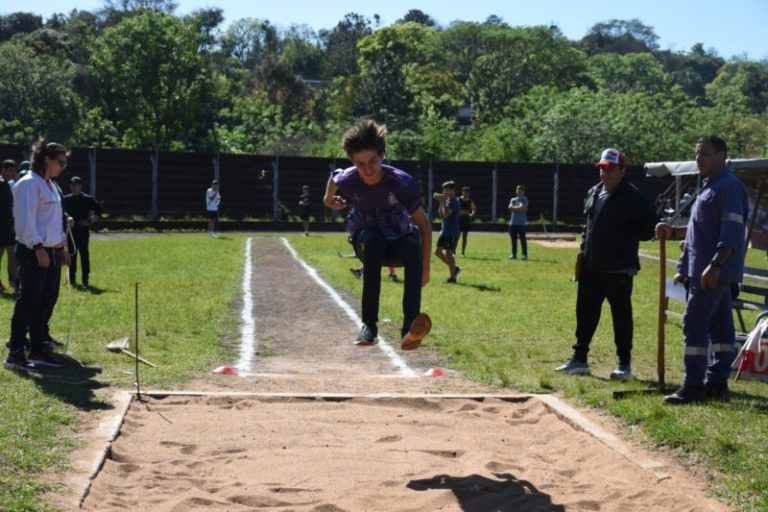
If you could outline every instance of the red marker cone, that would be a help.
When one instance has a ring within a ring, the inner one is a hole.
[[[433,377],[440,376],[444,375],[444,371],[440,368],[439,367],[435,367],[428,370],[424,373],[424,376]]]
[[[211,372],[215,374],[226,375],[238,375],[238,373],[236,369],[232,367],[227,365],[223,365],[223,366],[218,367]]]

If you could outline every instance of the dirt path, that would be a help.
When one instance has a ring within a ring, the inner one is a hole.
[[[554,397],[544,400],[531,396],[477,397],[497,393],[453,373],[437,378],[420,376],[436,361],[427,344],[414,353],[355,347],[352,342],[358,326],[290,254],[279,238],[253,238],[252,290],[255,342],[250,370],[246,376],[209,376],[189,386],[190,390],[210,392],[204,396],[170,396],[153,398],[146,404],[132,403],[123,426],[84,503],[84,509],[103,511],[134,510],[169,511],[216,510],[257,510],[330,512],[389,511],[484,511],[665,510],[706,511],[727,509],[705,497],[701,484],[675,463],[612,438],[609,423],[593,414],[585,419],[591,428],[569,416]],[[452,394],[472,395],[476,398],[446,396]],[[400,289],[390,286],[383,293]]]

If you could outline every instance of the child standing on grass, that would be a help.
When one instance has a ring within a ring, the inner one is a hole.
[[[216,238],[215,230],[216,224],[219,218],[219,212],[221,197],[219,190],[219,181],[214,179],[211,183],[211,187],[206,190],[206,206],[208,221],[208,236],[211,238]]]
[[[334,171],[328,180],[323,203],[333,210],[341,210],[350,205],[354,207],[347,216],[345,225],[352,238],[356,253],[363,263],[362,325],[355,342],[359,346],[369,346],[376,343],[382,265],[404,265],[403,320],[401,331],[401,348],[405,350],[416,349],[431,329],[431,320],[427,314],[420,312],[421,300],[421,288],[430,281],[431,225],[422,207],[421,191],[417,182],[407,173],[383,163],[386,152],[386,127],[370,119],[362,119],[345,133],[342,141],[343,149],[355,166],[346,169]]]

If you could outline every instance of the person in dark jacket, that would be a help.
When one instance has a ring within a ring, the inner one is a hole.
[[[623,153],[615,149],[605,149],[596,165],[600,170],[600,183],[589,190],[585,201],[586,226],[583,233],[579,260],[578,285],[576,311],[576,343],[573,347],[573,357],[555,370],[569,374],[586,374],[591,372],[587,359],[590,343],[599,322],[603,302],[607,299],[611,308],[618,365],[610,375],[611,379],[625,380],[632,377],[631,358],[633,326],[631,297],[634,277],[640,268],[638,254],[640,240],[649,240],[653,237],[658,218],[651,204],[625,177],[625,158]]]
[[[89,242],[91,226],[102,212],[101,205],[91,196],[82,192],[82,181],[80,177],[74,175],[70,180],[70,193],[63,198],[64,212],[74,220],[71,229],[72,236],[68,238],[68,250],[73,256],[69,271],[69,281],[71,285],[76,285],[77,262],[78,254],[80,258],[82,271],[82,283],[84,287],[89,287],[90,265]]]

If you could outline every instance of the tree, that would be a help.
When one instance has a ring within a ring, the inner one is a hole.
[[[39,135],[46,135],[64,143],[69,143],[72,139],[74,130],[78,123],[81,104],[72,87],[72,78],[74,74],[74,67],[65,61],[45,55],[36,55],[30,50],[12,42],[0,43],[0,68],[4,69],[0,77],[0,131],[0,140],[9,143],[28,144]]]
[[[189,135],[195,128],[199,119],[211,109],[211,78],[198,51],[200,39],[194,28],[173,17],[153,11],[148,11],[122,21],[119,25],[108,29],[96,40],[92,50],[91,69],[101,88],[107,117],[115,122],[124,146],[158,149],[180,144],[185,147],[190,144]]]
[[[617,53],[622,54],[644,52],[651,52],[658,49],[658,38],[652,27],[645,25],[639,19],[623,20],[614,19],[595,24],[578,44],[589,55],[594,55],[600,53]]]
[[[428,27],[436,28],[437,24],[434,19],[422,11],[417,9],[411,9],[401,18],[396,21],[396,23],[406,23],[411,22],[419,24]]]
[[[519,28],[497,27],[494,37],[485,44],[492,50],[478,57],[473,67],[467,87],[475,115],[480,122],[494,122],[501,117],[503,108],[512,98],[524,94],[536,85],[553,84],[563,90],[587,83],[586,70],[586,60],[584,54],[572,47],[569,42],[556,27],[541,27]]]
[[[277,29],[267,20],[245,18],[235,22],[229,26],[222,38],[221,44],[223,53],[240,61],[245,68],[252,70],[259,66],[269,58],[277,54],[279,46],[279,40]]]
[[[17,12],[4,16],[0,16],[0,42],[7,41],[16,34],[21,34],[30,33],[36,30],[43,28],[42,17],[31,13]]]
[[[660,63],[650,53],[633,53],[624,55],[618,54],[599,54],[589,59],[588,63],[593,81],[597,84],[600,89],[612,92],[626,93],[633,92],[642,92],[653,94],[667,91],[671,86],[670,77],[664,72]]]
[[[768,62],[734,61],[723,66],[718,73],[716,78],[707,86],[707,97],[716,102],[735,101],[742,103],[754,114],[762,114],[768,107]]]
[[[359,40],[372,33],[370,20],[356,13],[348,13],[331,31],[323,30],[319,34],[325,58],[323,68],[323,78],[327,79],[339,76],[350,76],[358,72],[357,63],[359,55],[357,45]]]

